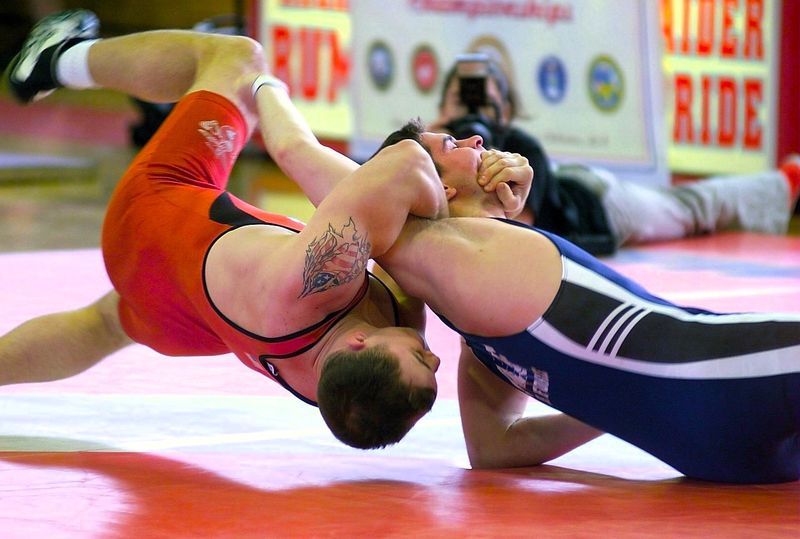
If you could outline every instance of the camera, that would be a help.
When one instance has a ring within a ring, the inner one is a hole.
[[[487,105],[487,94],[486,90],[487,78],[489,71],[489,59],[487,55],[479,53],[470,53],[456,56],[456,73],[459,83],[459,98],[461,102],[467,109],[469,114],[477,114],[481,108]]]
[[[450,122],[445,126],[456,138],[461,139],[477,135],[482,137],[485,147],[495,147],[502,146],[506,135],[506,129],[496,121],[500,114],[500,104],[494,102],[487,97],[487,82],[489,74],[489,57],[485,54],[479,53],[459,54],[456,58],[456,73],[459,84],[459,101],[467,108],[467,114]],[[487,115],[488,111],[494,112],[494,119]]]
[[[451,121],[444,127],[457,139],[464,139],[478,134],[483,140],[483,144],[485,148],[502,146],[503,139],[505,138],[505,128],[499,126],[491,120],[480,114],[469,114],[460,118]]]

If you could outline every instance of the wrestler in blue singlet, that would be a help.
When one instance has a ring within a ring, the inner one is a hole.
[[[690,477],[707,480],[742,483],[767,483],[797,480],[800,475],[800,314],[722,314],[675,305],[655,296],[560,237],[542,231],[560,250],[564,267],[559,293],[543,317],[532,322],[526,331],[506,337],[488,338],[461,333],[479,360],[495,374],[531,396],[594,427],[634,444]]]

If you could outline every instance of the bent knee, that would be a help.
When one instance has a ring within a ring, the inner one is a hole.
[[[196,80],[200,83],[205,80],[210,81],[219,80],[223,82],[227,80],[228,84],[239,75],[254,72],[260,72],[267,68],[262,45],[254,39],[243,36],[234,36],[214,35],[207,39],[199,39],[197,73]]]
[[[215,35],[199,40],[197,73],[193,84],[189,91],[205,90],[222,95],[234,103],[251,122],[254,117],[254,103],[249,93],[249,85],[256,76],[267,70],[262,44],[253,39],[243,36],[232,36]]]
[[[262,71],[266,65],[263,48],[261,44],[256,40],[246,36],[219,36],[220,40],[212,52],[215,58],[220,55],[224,61],[237,67],[241,72],[258,71]]]

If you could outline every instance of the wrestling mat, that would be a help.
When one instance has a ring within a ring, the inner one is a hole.
[[[138,346],[129,347],[84,374],[62,382],[0,388],[0,538],[135,538],[378,537],[402,538],[527,537],[796,537],[800,526],[800,483],[763,486],[728,486],[688,480],[649,455],[607,434],[544,467],[491,471],[469,471],[454,396],[458,339],[432,317],[428,341],[443,360],[439,374],[440,396],[433,410],[398,447],[365,453],[342,446],[328,433],[316,410],[290,397],[280,387],[241,365],[233,355],[209,358],[166,358]],[[723,234],[718,236],[624,250],[606,262],[655,292],[677,302],[719,310],[800,311],[800,237],[771,237],[748,234]],[[0,255],[0,334],[33,316],[84,305],[102,295],[109,287],[98,250],[21,252]],[[531,400],[529,414],[548,413],[548,408]]]

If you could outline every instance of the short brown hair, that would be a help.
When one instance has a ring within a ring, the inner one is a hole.
[[[323,418],[334,436],[347,445],[362,449],[381,448],[399,442],[410,429],[414,418],[430,410],[436,397],[435,389],[415,387],[401,380],[398,360],[381,345],[356,352],[340,351],[331,355],[322,370],[317,391],[318,405]]]
[[[408,139],[413,140],[422,146],[425,147],[422,141],[422,134],[425,130],[422,121],[418,118],[410,120],[399,129],[389,134],[370,158],[370,159],[379,153],[382,149]]]
[[[412,140],[420,144],[431,157],[433,161],[433,156],[429,147],[425,145],[422,139],[422,135],[426,130],[420,118],[416,118],[410,120],[399,129],[389,134],[379,147],[373,154],[370,159],[374,158],[380,151],[389,146],[391,146],[403,140]],[[437,173],[441,178],[442,172],[438,163],[434,159],[434,166]]]

